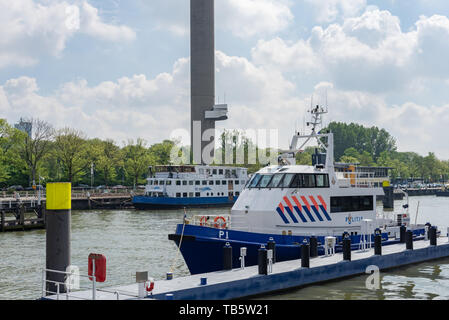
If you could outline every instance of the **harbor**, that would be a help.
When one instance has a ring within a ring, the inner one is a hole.
[[[176,309],[166,301],[205,303],[234,300],[449,300],[449,163],[448,142],[439,135],[447,126],[447,90],[436,90],[445,84],[440,58],[447,49],[434,39],[449,40],[449,19],[438,5],[428,9],[411,10],[398,3],[357,2],[349,6],[331,2],[189,0],[174,4],[168,1],[87,1],[79,2],[25,0],[14,4],[0,4],[5,13],[4,48],[0,68],[4,68],[0,97],[0,300],[33,300],[40,306],[57,301],[137,301],[162,302],[180,316],[223,316],[223,309]],[[225,307],[224,315],[270,315],[268,301],[257,310],[248,305]],[[295,305],[295,314],[301,315],[302,309]]]

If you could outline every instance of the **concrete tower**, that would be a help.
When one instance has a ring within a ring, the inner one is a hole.
[[[211,154],[212,158],[215,144],[215,134],[203,137],[205,131],[211,129],[215,130],[215,122],[227,119],[227,105],[215,105],[215,48],[214,25],[214,0],[191,0],[190,3],[191,71],[191,143],[194,163],[200,164],[209,163],[202,158],[203,150],[208,146],[207,150],[211,149]]]

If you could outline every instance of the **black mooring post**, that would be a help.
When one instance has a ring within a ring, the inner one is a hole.
[[[406,229],[405,225],[401,225],[403,226],[400,226],[400,243],[405,243],[406,239],[405,238],[406,233]]]
[[[409,231],[406,231],[406,237],[405,235],[406,241],[406,249],[409,250],[413,250],[413,232],[411,230],[407,230]]]
[[[268,267],[267,250],[263,244],[258,251],[258,267],[259,275],[268,275]]]
[[[303,243],[301,246],[301,267],[304,268],[309,268],[310,266],[310,246],[306,239],[304,239]]]
[[[276,260],[276,243],[272,237],[270,237],[268,242],[267,243],[267,250],[272,250],[273,254],[273,256],[272,263],[275,264]]]
[[[318,242],[316,237],[315,236],[311,236],[310,239],[310,256],[311,258],[319,256],[318,255]]]
[[[375,255],[382,255],[382,238],[381,231],[378,227],[375,231],[374,236],[374,251]]]
[[[375,235],[374,242],[374,249],[375,255],[382,255],[382,236],[380,235]]]
[[[435,246],[437,245],[437,230],[435,226],[431,226],[429,230],[429,235],[430,245]]]
[[[57,293],[59,288],[59,293],[65,293],[66,289],[64,285],[66,274],[49,271],[52,270],[62,272],[66,272],[71,263],[71,246],[70,242],[71,236],[71,183],[48,183],[46,187],[46,278],[46,295],[51,295]],[[59,283],[58,285],[53,282]]]
[[[1,216],[0,227],[0,231],[3,232],[4,232],[5,228],[5,220],[6,222],[5,215],[5,211],[1,211]]]
[[[228,241],[223,248],[223,270],[232,270],[232,259],[233,261],[232,254],[232,248]]]
[[[347,234],[346,236],[343,240],[343,260],[346,261],[351,261],[351,240],[349,236]]]

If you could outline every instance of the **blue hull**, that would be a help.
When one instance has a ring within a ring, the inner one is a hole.
[[[229,197],[201,197],[183,198],[161,197],[134,196],[132,201],[133,205],[136,209],[143,210],[164,210],[188,208],[202,208],[221,207],[225,207],[232,206],[238,198],[235,196],[230,199]]]
[[[262,244],[266,245],[271,236],[276,243],[276,261],[280,262],[290,260],[300,259],[300,244],[309,237],[301,236],[293,236],[273,234],[265,234],[228,230],[222,230],[206,227],[190,225],[185,225],[180,250],[191,274],[198,274],[218,271],[223,269],[223,246],[228,242],[232,246],[233,258],[233,268],[240,268],[240,247],[247,247],[247,255],[244,262],[246,266],[257,265],[258,250]],[[179,248],[183,225],[177,225],[176,234],[169,235],[169,239],[174,241]],[[352,250],[359,250],[360,236],[351,236]],[[318,236],[318,254],[323,256],[325,248],[319,244],[324,242],[324,236]],[[388,240],[387,234],[382,234],[383,245],[387,245],[400,242],[398,240]],[[342,248],[341,243],[341,237],[337,237],[337,241],[336,252],[341,252]],[[424,229],[414,231],[415,237],[421,237],[424,233]]]

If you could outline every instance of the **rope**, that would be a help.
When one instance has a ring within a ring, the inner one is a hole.
[[[181,249],[182,242],[184,233],[184,231],[186,223],[186,216],[187,216],[186,212],[186,208],[184,208],[183,226],[180,238],[180,240],[177,253],[172,264],[171,269],[170,267],[170,272],[173,273],[175,264],[178,259]]]

